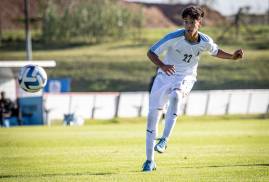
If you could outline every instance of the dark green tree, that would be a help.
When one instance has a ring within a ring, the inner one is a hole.
[[[52,1],[49,2],[43,16],[42,39],[46,42],[70,42],[76,40],[82,40],[86,42],[95,43],[110,40],[117,38],[121,38],[137,32],[131,30],[136,29],[134,30],[142,28],[143,17],[139,12],[135,13],[130,11],[126,8],[117,3],[117,1],[109,0],[90,0],[88,1],[79,1],[75,3],[70,3],[65,6],[61,7],[57,4]]]

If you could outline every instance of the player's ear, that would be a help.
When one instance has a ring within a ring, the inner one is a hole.
[[[199,23],[198,27],[200,28],[202,25],[202,19],[201,17],[198,21]]]

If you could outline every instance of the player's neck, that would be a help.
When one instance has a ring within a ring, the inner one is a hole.
[[[197,32],[193,33],[195,34],[185,33],[185,39],[188,41],[193,43],[198,42],[199,38],[199,37],[198,30]]]

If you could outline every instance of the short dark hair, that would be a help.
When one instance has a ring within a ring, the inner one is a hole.
[[[204,17],[204,13],[203,9],[197,6],[190,6],[186,8],[185,8],[182,13],[182,17],[183,19],[187,17],[188,16],[189,16],[193,19],[197,20]]]

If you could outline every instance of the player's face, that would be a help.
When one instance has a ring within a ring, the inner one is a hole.
[[[199,29],[201,25],[201,21],[200,19],[198,20],[190,18],[192,17],[186,16],[188,17],[184,18],[184,22],[185,30],[186,30],[188,34],[193,35],[198,32]]]

